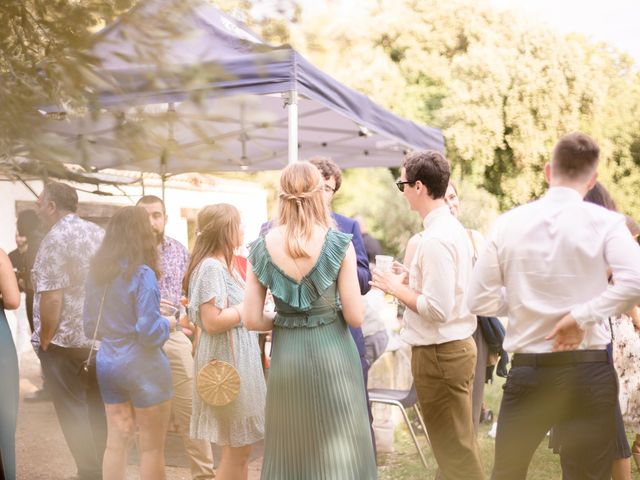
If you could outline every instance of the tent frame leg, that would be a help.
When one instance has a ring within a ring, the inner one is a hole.
[[[296,90],[291,90],[282,94],[288,115],[288,163],[291,164],[298,161],[298,95]]]

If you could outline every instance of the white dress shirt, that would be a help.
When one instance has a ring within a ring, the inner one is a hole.
[[[640,300],[640,249],[629,233],[622,215],[583,200],[575,189],[553,186],[541,199],[514,209],[499,217],[474,268],[469,295],[469,307],[476,315],[493,316],[508,316],[509,320],[504,345],[506,352],[543,353],[552,351],[553,340],[544,340],[563,315],[570,313],[585,332],[585,338],[579,349],[603,349],[611,340],[603,325],[608,317],[624,312]],[[607,283],[608,269],[612,270],[614,285]]]
[[[407,308],[404,314],[405,327],[402,332],[402,338],[411,345],[433,345],[467,338],[472,335],[477,326],[476,317],[469,312],[466,299],[472,264],[472,253],[468,236],[463,226],[450,212],[446,205],[432,211],[424,219],[424,229],[415,255],[410,267],[409,287],[421,293],[417,300],[418,314]]]

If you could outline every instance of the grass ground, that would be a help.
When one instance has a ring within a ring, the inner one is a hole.
[[[407,430],[404,424],[397,428],[395,435],[395,452],[387,454],[380,454],[378,459],[380,480],[397,480],[430,479],[434,478],[437,466],[431,451],[427,446],[423,436],[419,438],[426,454],[428,466],[426,473]],[[529,468],[527,480],[558,480],[562,478],[559,459],[547,446],[546,438],[539,447]],[[487,437],[490,425],[485,424],[480,426],[478,440],[485,472],[488,478],[492,469],[494,454],[494,439]],[[497,414],[501,397],[503,379],[497,378],[495,383],[487,385],[485,391],[485,404]],[[632,461],[632,479],[640,480],[640,477]]]

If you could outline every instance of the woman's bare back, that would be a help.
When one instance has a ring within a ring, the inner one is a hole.
[[[267,250],[273,263],[288,276],[299,283],[314,268],[317,263],[326,240],[327,229],[320,226],[315,226],[309,239],[301,241],[301,244],[310,256],[293,259],[287,250],[285,240],[286,230],[284,226],[279,226],[272,229],[265,237],[265,242]]]

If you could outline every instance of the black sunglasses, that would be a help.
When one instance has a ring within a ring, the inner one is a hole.
[[[402,192],[404,192],[405,186],[407,184],[411,185],[411,186],[417,182],[413,181],[405,181],[397,180],[395,183],[398,189]]]

